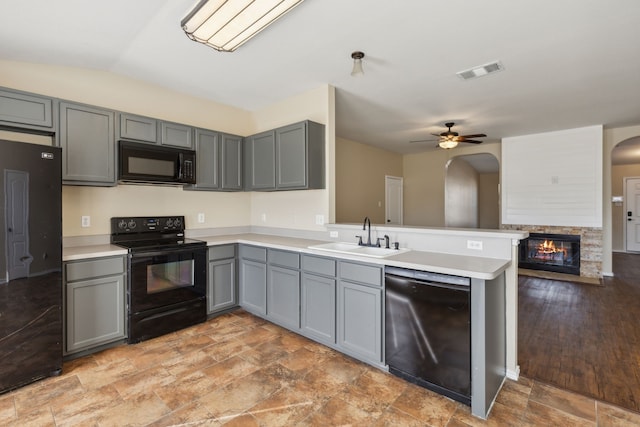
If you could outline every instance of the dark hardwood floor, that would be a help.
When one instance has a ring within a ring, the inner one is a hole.
[[[614,278],[606,278],[601,286],[519,276],[519,309],[518,358],[522,375],[635,411],[640,412],[640,255],[614,253],[613,258]]]

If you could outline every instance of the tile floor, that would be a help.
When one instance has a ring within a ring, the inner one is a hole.
[[[468,407],[406,382],[253,316],[241,310],[214,318],[203,324],[135,345],[123,345],[65,363],[62,376],[47,379],[0,396],[0,425],[5,426],[236,426],[483,426],[640,426],[640,414],[623,410],[588,398],[523,378],[516,382],[507,380],[487,421],[472,417]]]

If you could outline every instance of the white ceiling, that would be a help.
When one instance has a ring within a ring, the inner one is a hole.
[[[443,122],[454,121],[460,134],[487,133],[486,142],[508,137],[593,125],[620,126],[640,124],[640,0],[404,0],[400,2],[361,0],[307,0],[234,53],[220,53],[186,38],[179,23],[197,0],[120,0],[98,1],[76,0],[2,0],[0,7],[0,59],[58,64],[106,70],[248,110],[255,110],[327,83],[336,86],[337,136],[406,153],[432,149],[434,144],[408,144],[409,140],[429,138],[430,134],[444,131]],[[457,78],[456,72],[500,59],[506,70],[467,82]],[[350,77],[352,51],[363,50],[365,75],[359,78]]]

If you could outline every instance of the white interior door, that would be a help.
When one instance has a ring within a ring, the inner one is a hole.
[[[626,242],[626,250],[629,251],[640,252],[640,178],[625,178],[625,206]]]
[[[390,176],[385,176],[385,203],[386,225],[403,225],[403,178]]]

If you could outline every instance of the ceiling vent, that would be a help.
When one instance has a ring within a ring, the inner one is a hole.
[[[504,68],[502,64],[498,61],[486,64],[462,71],[456,73],[461,79],[466,80],[483,76],[497,72],[502,71]]]

